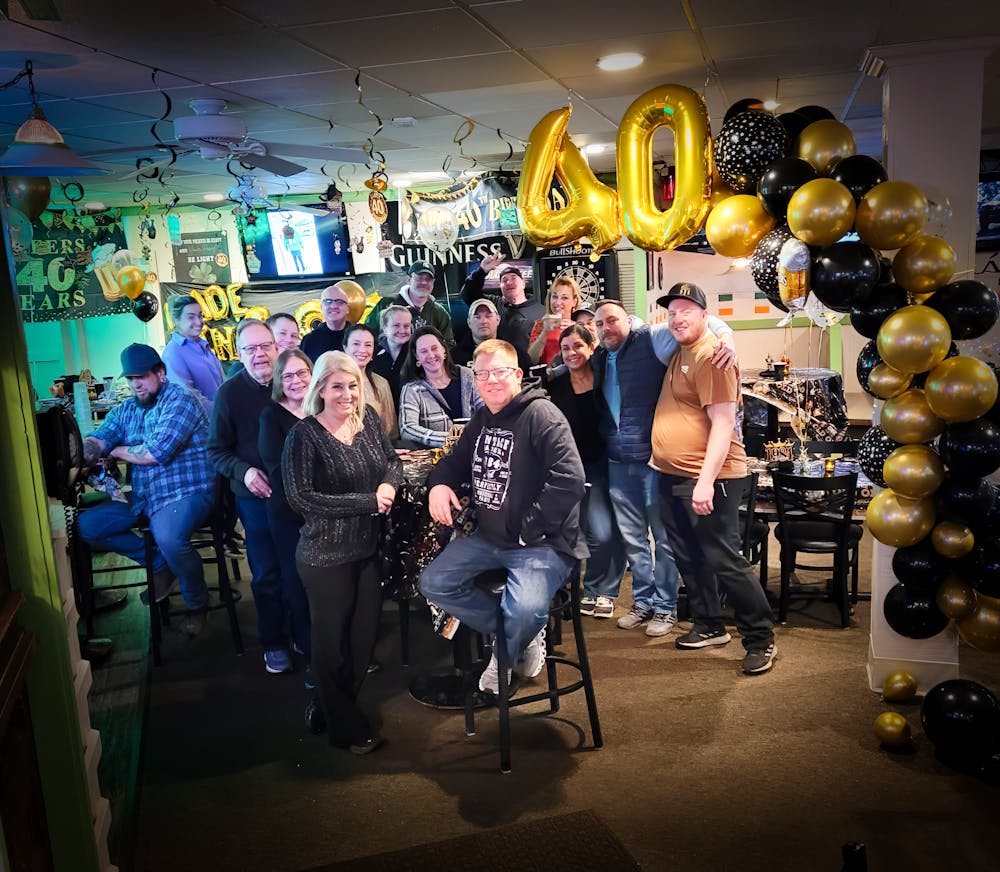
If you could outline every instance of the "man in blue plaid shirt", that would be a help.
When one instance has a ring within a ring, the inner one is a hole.
[[[168,381],[161,357],[151,346],[135,343],[121,353],[122,374],[128,379],[134,396],[112,410],[99,428],[84,441],[85,460],[90,466],[104,456],[131,465],[131,491],[126,502],[111,500],[81,512],[78,523],[79,535],[93,547],[122,554],[143,565],[145,557],[142,539],[134,530],[140,516],[147,516],[157,548],[153,565],[155,597],[158,602],[168,597],[178,579],[187,610],[180,629],[189,636],[196,636],[204,628],[208,597],[202,562],[190,541],[192,532],[204,524],[213,506],[215,475],[206,455],[208,420],[202,405],[185,386]]]

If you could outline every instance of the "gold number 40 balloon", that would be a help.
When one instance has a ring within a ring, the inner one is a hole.
[[[690,89],[676,85],[661,85],[638,97],[626,112],[618,129],[617,170],[619,193],[598,181],[565,130],[572,110],[566,107],[549,113],[540,120],[530,135],[518,188],[518,220],[524,234],[535,246],[548,247],[569,243],[588,235],[596,254],[614,246],[623,231],[636,246],[646,250],[669,250],[691,238],[703,226],[711,205],[711,143],[707,111],[702,97]],[[676,192],[672,206],[665,211],[655,207],[652,166],[652,143],[654,132],[662,126],[674,131],[676,163]],[[568,204],[563,210],[550,208],[548,198],[553,177],[567,190]]]

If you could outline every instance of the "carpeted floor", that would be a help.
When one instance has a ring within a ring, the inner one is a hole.
[[[498,773],[496,718],[483,712],[476,736],[465,737],[461,714],[425,708],[406,694],[407,683],[417,671],[449,663],[449,644],[430,633],[426,611],[412,616],[413,666],[400,667],[396,609],[387,605],[377,653],[385,667],[367,682],[363,698],[378,715],[387,745],[366,758],[335,751],[304,729],[302,669],[291,675],[266,675],[255,639],[252,602],[246,582],[240,610],[248,654],[235,657],[223,615],[214,615],[205,634],[193,642],[173,636],[165,642],[163,667],[153,671],[134,863],[118,858],[123,870],[293,872],[356,859],[361,869],[369,858],[463,837],[474,837],[575,812],[592,811],[644,870],[839,870],[841,844],[853,840],[867,843],[870,870],[997,869],[994,820],[998,789],[942,766],[919,729],[919,703],[896,706],[910,718],[916,737],[912,753],[886,753],[873,738],[871,723],[886,706],[866,686],[869,604],[859,604],[853,628],[841,631],[834,605],[817,601],[794,610],[777,635],[780,657],[772,674],[747,678],[740,673],[741,645],[691,653],[675,649],[672,637],[656,640],[616,628],[611,620],[586,622],[606,747],[592,750],[582,695],[567,698],[559,716],[533,715],[522,709],[513,714],[513,774]],[[1000,658],[962,648],[963,674],[1000,690]],[[480,867],[481,852],[470,855],[464,868]]]

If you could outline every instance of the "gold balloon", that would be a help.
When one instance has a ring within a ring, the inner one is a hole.
[[[975,358],[962,356],[942,360],[928,375],[924,389],[928,403],[933,413],[947,422],[968,422],[980,417],[992,408],[998,397],[998,384],[996,375],[990,366]]]
[[[941,237],[921,235],[898,251],[893,260],[892,269],[893,279],[903,288],[909,292],[922,297],[947,283],[955,271],[957,259],[954,249]]]
[[[822,246],[831,245],[851,229],[855,219],[855,201],[849,190],[840,183],[828,178],[819,178],[807,182],[794,192],[790,200],[787,215],[788,228],[799,239],[809,245]]]
[[[870,372],[868,382],[869,391],[881,399],[887,399],[898,396],[910,388],[912,380],[912,375],[897,371],[885,363],[879,363]]]
[[[890,438],[899,443],[925,443],[931,441],[943,432],[945,424],[941,419],[934,415],[922,390],[918,389],[910,389],[902,394],[886,401],[880,413],[880,425]]]
[[[713,160],[711,170],[710,181],[711,187],[710,208],[714,208],[720,203],[729,198],[734,196],[738,193],[727,185],[718,175]]]
[[[854,137],[850,129],[842,123],[832,119],[826,119],[813,122],[803,129],[797,139],[796,156],[810,163],[820,175],[828,175],[839,160],[856,154],[856,145]]]
[[[874,726],[875,735],[883,745],[890,747],[896,747],[908,744],[911,739],[911,728],[906,718],[901,714],[894,712],[883,712],[875,719]]]
[[[882,360],[900,372],[915,374],[929,371],[944,360],[951,347],[951,332],[947,320],[935,310],[923,305],[913,305],[904,307],[892,313],[882,324],[877,335],[877,349]]]
[[[935,512],[933,500],[926,498],[919,500],[913,500],[898,496],[893,490],[888,488],[879,492],[870,502],[866,514],[866,522],[873,536],[884,544],[899,548],[915,544],[927,536],[935,524]]]
[[[991,652],[1000,652],[1000,599],[976,593],[976,608],[967,616],[956,620],[956,626],[961,637],[966,643],[979,650]]]
[[[931,496],[943,482],[945,474],[943,464],[937,452],[929,446],[921,444],[907,444],[896,449],[889,454],[883,465],[883,475],[888,486],[901,496],[911,499],[919,499]]]
[[[254,319],[262,321],[266,321],[270,316],[270,311],[268,307],[264,306],[252,306],[246,308],[244,318]]]
[[[913,674],[905,670],[896,670],[888,675],[883,683],[882,696],[884,701],[893,702],[910,701],[916,696],[918,689],[918,681]]]
[[[620,207],[626,235],[639,248],[651,251],[672,249],[691,238],[703,227],[711,206],[710,176],[712,163],[712,152],[708,114],[703,98],[693,90],[679,85],[660,85],[636,98],[626,111],[619,125],[617,140],[617,179]],[[653,134],[663,126],[673,131],[676,160],[675,197],[669,209],[662,211],[656,207],[653,195]]]
[[[7,194],[10,205],[32,220],[36,219],[43,213],[49,202],[51,191],[51,183],[49,178],[45,176],[33,176],[29,177],[6,177]]]
[[[598,181],[566,131],[572,108],[565,107],[548,113],[540,120],[530,135],[518,186],[517,207],[518,222],[527,239],[536,246],[548,248],[571,243],[587,235],[597,253],[610,249],[621,238],[621,222],[618,196],[614,190]],[[549,199],[553,178],[557,178],[569,198],[564,208],[558,210],[550,208]]]
[[[936,603],[941,612],[947,617],[954,620],[958,620],[971,614],[976,606],[976,593],[971,587],[954,574],[950,574],[940,585],[936,593]]]
[[[366,302],[366,294],[361,285],[354,281],[345,279],[336,282],[334,286],[342,290],[347,297],[348,305],[347,321],[351,323],[358,323],[364,313]]]
[[[757,244],[764,235],[776,226],[778,220],[765,211],[761,202],[756,196],[744,195],[735,195],[723,201],[710,212],[705,227],[706,238],[717,253],[727,257],[747,257],[752,254]]]
[[[913,241],[921,232],[928,219],[928,202],[919,189],[907,182],[887,181],[872,188],[858,204],[855,225],[862,242],[874,248],[888,250],[901,248]]]
[[[970,528],[964,524],[952,521],[942,521],[935,526],[931,534],[931,542],[934,549],[937,553],[947,558],[956,559],[969,553],[974,546],[975,542],[974,536]]]
[[[320,299],[313,299],[307,301],[298,307],[294,314],[295,319],[299,327],[300,333],[304,335],[310,332],[317,326],[324,321]]]
[[[137,267],[132,265],[125,265],[116,273],[116,283],[123,294],[131,300],[137,299],[144,289],[145,283],[145,273]]]

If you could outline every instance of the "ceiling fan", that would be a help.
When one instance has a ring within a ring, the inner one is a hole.
[[[341,163],[363,163],[368,157],[362,149],[330,146],[314,146],[285,143],[264,142],[248,137],[246,122],[239,116],[225,114],[226,103],[223,99],[193,99],[188,103],[195,115],[176,118],[172,121],[176,143],[153,143],[144,147],[124,147],[101,151],[90,152],[89,156],[97,157],[123,153],[136,153],[146,149],[171,150],[178,156],[195,153],[208,160],[236,159],[250,168],[262,170],[284,177],[292,176],[307,170],[305,166],[276,156],[275,151],[294,157],[310,158]],[[145,165],[140,169],[143,174],[149,173],[156,168],[173,162],[175,158],[171,156],[155,163]]]

